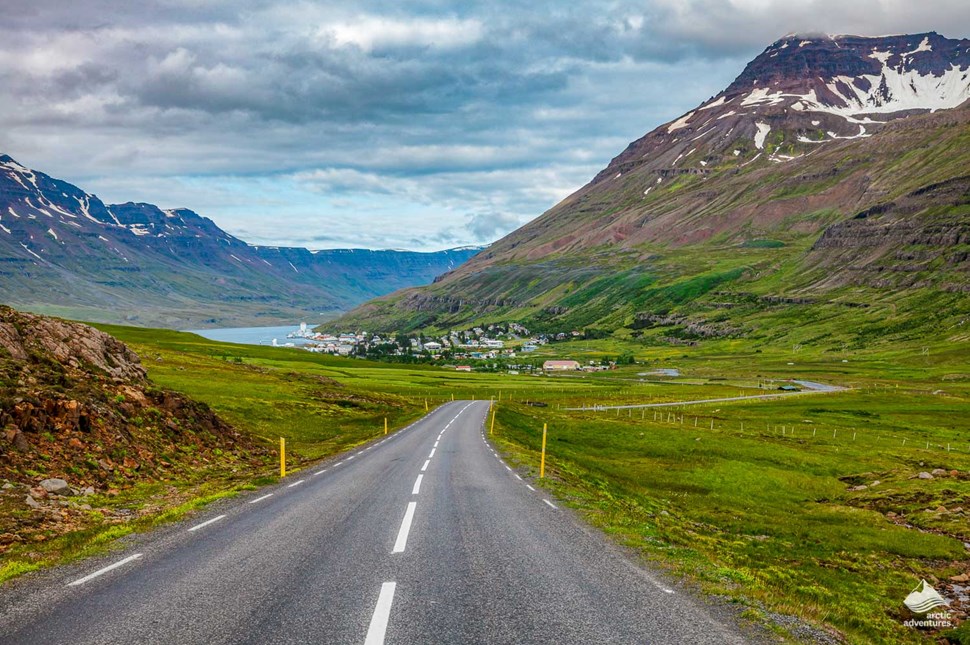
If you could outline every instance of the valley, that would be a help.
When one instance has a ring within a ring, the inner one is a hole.
[[[190,642],[309,641],[323,632],[348,641],[455,642],[651,642],[970,643],[970,58],[970,42],[927,33],[881,37],[788,35],[767,46],[724,90],[631,143],[589,181],[543,214],[489,245],[429,253],[260,247],[242,242],[195,212],[136,203],[108,204],[74,186],[0,156],[0,299],[16,308],[0,307],[0,643],[35,632],[47,640],[138,641],[179,634]],[[300,323],[307,349],[223,342],[165,328]],[[936,591],[944,624],[925,626],[904,599],[924,582]],[[110,609],[103,635],[74,610],[74,602]],[[336,173],[387,194],[359,174]],[[90,326],[15,309],[92,321]]]
[[[754,353],[732,340],[658,351],[612,339],[568,341],[539,347],[537,357],[597,360],[631,347],[638,363],[603,372],[548,376],[460,373],[430,366],[377,363],[315,355],[295,349],[225,344],[178,332],[103,326],[138,352],[155,384],[191,395],[272,452],[278,436],[287,438],[289,467],[296,473],[344,450],[365,447],[382,436],[384,415],[394,430],[450,400],[494,400],[498,408],[491,440],[520,475],[550,493],[615,539],[696,589],[723,599],[745,619],[786,634],[795,629],[816,638],[863,638],[869,642],[921,642],[915,632],[902,628],[902,607],[886,600],[904,596],[912,576],[929,578],[950,599],[956,616],[967,610],[959,584],[948,580],[966,573],[967,510],[970,506],[969,377],[963,354],[940,342],[927,351],[856,351],[848,362],[805,350],[796,357],[783,347]],[[766,381],[785,382],[793,377],[844,386],[845,390],[779,400],[750,400],[648,409],[580,409],[584,407],[652,404],[752,394]],[[271,455],[260,466],[243,468],[227,478],[208,475],[205,485],[171,482],[190,495],[275,482]],[[96,503],[154,516],[160,483],[127,487],[119,497],[96,497]],[[5,571],[20,571],[28,562],[58,554],[58,538],[49,545],[16,547],[4,553]],[[550,429],[545,479],[537,478],[542,423]],[[100,531],[149,527],[106,514]]]

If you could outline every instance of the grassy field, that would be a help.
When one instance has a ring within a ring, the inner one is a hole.
[[[653,365],[681,369],[681,378],[657,377],[640,366],[591,377],[626,385],[606,394],[607,403],[637,404],[703,398],[693,394],[752,387],[768,378],[800,377],[844,385],[850,390],[764,401],[731,402],[652,409],[565,411],[588,403],[585,397],[553,392],[541,396],[545,409],[506,402],[498,410],[495,440],[525,470],[537,474],[543,423],[549,424],[546,485],[615,538],[699,585],[704,591],[742,603],[752,616],[792,615],[833,628],[850,642],[922,642],[930,638],[903,624],[909,615],[901,600],[923,577],[942,590],[949,577],[970,572],[970,394],[961,347],[935,347],[926,353],[905,351],[854,357],[848,364],[830,357],[803,355],[793,362],[784,351],[747,357],[723,345],[702,355],[652,355]],[[555,348],[577,359],[613,354],[627,345],[614,339]],[[931,481],[917,478],[919,472],[939,472]]]
[[[729,596],[757,608],[791,614],[836,627],[854,642],[906,642],[919,640],[902,625],[904,611],[901,600],[922,577],[934,581],[966,571],[970,525],[960,508],[970,509],[970,450],[965,398],[897,394],[885,392],[816,395],[769,402],[719,404],[643,411],[566,412],[507,404],[499,408],[495,439],[526,469],[537,472],[542,423],[549,424],[547,485],[581,509],[591,521],[649,556],[698,581],[706,591]],[[944,469],[949,474],[929,480],[912,479],[920,472]]]
[[[837,354],[766,347],[755,353],[732,341],[709,342],[698,348],[655,348],[621,338],[566,343],[540,348],[535,357],[557,356],[588,360],[632,350],[640,363],[604,373],[544,377],[457,373],[427,366],[404,366],[314,355],[291,349],[224,344],[181,332],[102,326],[137,350],[155,382],[203,401],[230,422],[274,447],[280,436],[287,437],[293,469],[382,435],[385,416],[394,430],[450,398],[499,400],[495,440],[524,471],[536,472],[542,423],[550,424],[546,485],[607,533],[709,593],[740,603],[750,615],[775,626],[782,614],[834,629],[851,642],[925,642],[929,637],[902,625],[907,613],[901,601],[922,577],[934,584],[969,569],[965,543],[969,541],[970,469],[970,381],[961,346],[942,341],[919,351],[908,349]],[[628,410],[566,410],[572,407],[659,403],[766,393],[790,377],[843,385],[846,391],[778,399]],[[143,529],[192,509],[217,493],[220,482],[211,482],[196,496],[107,535]],[[124,494],[126,505],[149,504],[158,491],[148,486]],[[270,461],[265,472],[248,473],[235,489],[273,480],[276,466]],[[947,472],[928,480],[913,477],[936,468]],[[110,541],[99,533],[88,537],[96,546]],[[680,370],[680,376],[658,375],[657,368]]]
[[[619,338],[571,342],[540,348],[535,358],[559,355],[587,361],[634,350],[640,364],[604,373],[542,377],[455,373],[434,368],[377,364],[311,355],[299,351],[221,344],[174,332],[109,328],[142,353],[153,380],[201,399],[232,421],[270,440],[283,433],[307,460],[375,436],[386,413],[398,424],[449,398],[500,398],[496,440],[523,468],[536,471],[542,422],[550,425],[549,455],[550,475],[544,482],[604,530],[709,592],[742,603],[753,616],[795,615],[813,624],[830,626],[853,642],[919,642],[923,636],[902,624],[907,612],[900,602],[922,577],[936,583],[966,570],[970,526],[965,509],[970,507],[970,385],[961,347],[945,342],[923,348],[844,353],[770,348],[751,354],[735,341],[707,342],[703,348],[651,348]],[[795,396],[781,400],[722,403],[657,409],[569,411],[564,408],[682,401],[765,393],[790,377],[817,380],[850,388],[844,392]],[[327,396],[362,401],[353,407],[326,405]],[[913,477],[936,468],[948,472],[929,481]],[[676,378],[655,373],[658,368],[681,370]]]

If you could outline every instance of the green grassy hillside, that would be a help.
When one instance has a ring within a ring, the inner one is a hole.
[[[970,313],[970,137],[970,109],[898,120],[867,138],[827,143],[800,157],[782,162],[769,160],[745,146],[737,157],[729,155],[690,172],[664,178],[666,169],[648,160],[630,171],[590,184],[431,286],[403,291],[365,304],[326,327],[377,330],[453,329],[493,321],[517,321],[538,332],[589,328],[687,340],[684,329],[702,330],[700,338],[723,335],[791,344],[807,340],[789,332],[795,328],[813,328],[811,335],[859,347],[897,336],[930,336],[955,326]]]

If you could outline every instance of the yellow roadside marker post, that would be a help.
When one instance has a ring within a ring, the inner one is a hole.
[[[428,412],[429,410],[429,408],[427,398],[425,398],[424,403],[425,411]]]
[[[489,434],[491,435],[494,433],[495,417],[496,413],[496,409],[493,405],[491,422]]]
[[[286,474],[285,451],[285,438],[281,437],[280,440],[280,477],[284,478]]]
[[[542,447],[541,451],[540,472],[540,478],[544,478],[545,457],[546,453],[547,424],[545,422],[543,426]]]
[[[388,433],[388,421],[386,417],[384,419],[384,434],[387,435]]]
[[[455,399],[453,392],[451,395],[451,400],[454,401]]]

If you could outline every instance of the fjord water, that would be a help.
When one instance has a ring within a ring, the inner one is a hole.
[[[304,344],[306,339],[296,338],[287,338],[288,333],[299,331],[299,325],[287,325],[285,326],[251,327],[218,328],[195,330],[186,330],[211,340],[231,343],[261,345],[271,345],[273,338],[277,339],[278,344],[292,343],[296,345]]]

